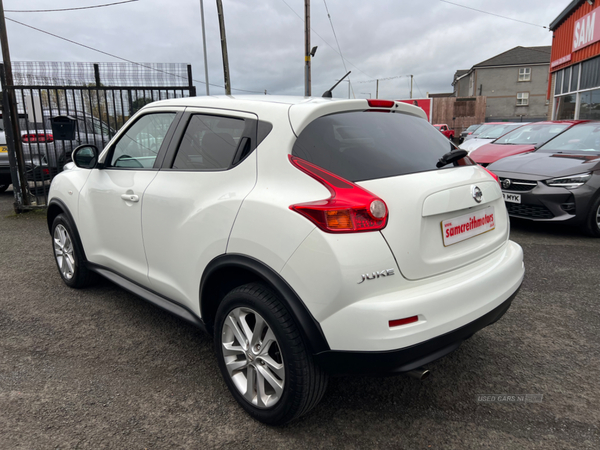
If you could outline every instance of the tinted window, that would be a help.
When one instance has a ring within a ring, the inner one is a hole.
[[[238,145],[245,127],[245,120],[224,117],[203,115],[192,115],[181,142],[172,168],[176,169],[203,170],[226,169],[231,166]]]
[[[549,140],[568,127],[568,124],[545,124],[537,125],[533,124],[523,126],[509,133],[494,141],[495,144],[508,144],[512,145],[529,144],[535,144]]]
[[[149,168],[153,167],[156,157],[166,135],[175,117],[176,113],[160,113],[156,114],[148,114],[141,117],[133,124],[119,140],[116,144],[110,162],[110,166],[114,167],[129,168]]]
[[[575,152],[600,152],[600,126],[596,123],[589,123],[574,126],[547,143],[541,147],[538,151],[547,152],[560,152],[564,153]]]
[[[349,112],[320,117],[308,125],[300,134],[292,150],[293,155],[313,163],[350,181],[357,181],[381,178],[432,170],[436,170],[436,164],[441,156],[454,148],[443,135],[423,119],[399,113],[363,112]],[[461,160],[462,165],[469,160]]]

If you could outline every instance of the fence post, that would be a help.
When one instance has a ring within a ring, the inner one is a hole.
[[[2,101],[3,117],[8,154],[15,201],[14,206],[15,212],[20,213],[26,211],[25,207],[29,205],[28,189],[26,179],[24,158],[21,143],[20,136],[18,136],[18,115],[14,93],[14,86],[7,86],[6,79],[5,68],[4,64],[0,64],[0,81],[4,90],[2,97]]]
[[[194,85],[193,86],[192,67],[191,65],[187,65],[188,78],[189,92],[190,97],[195,97],[196,95],[196,89]]]
[[[99,65],[96,63],[94,63],[93,66],[94,70],[94,74],[95,78],[96,86],[99,87],[101,86],[101,83],[99,69]]]

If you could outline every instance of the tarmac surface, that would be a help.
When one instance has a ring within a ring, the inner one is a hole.
[[[403,376],[380,378],[363,377],[331,379],[325,398],[311,413],[284,427],[272,428],[252,420],[233,400],[219,374],[210,336],[106,281],[86,290],[72,290],[61,282],[52,254],[51,241],[43,211],[15,215],[12,208],[12,191],[0,194],[0,449],[29,449],[122,448],[133,449],[218,448],[299,448],[497,449],[536,448],[543,449],[600,449],[600,240],[581,235],[576,229],[518,221],[512,223],[511,237],[525,249],[526,276],[522,289],[503,319],[472,337],[453,353],[428,366],[433,374],[422,382]]]

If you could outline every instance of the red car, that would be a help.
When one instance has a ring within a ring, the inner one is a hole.
[[[589,122],[586,120],[562,120],[560,121],[547,121],[531,123],[518,128],[491,142],[480,147],[469,154],[470,158],[484,167],[500,159],[517,154],[531,152],[543,144],[569,128],[580,123]]]
[[[444,124],[434,124],[433,126],[439,131],[446,137],[451,140],[454,138],[454,131],[453,129],[449,129],[448,125]]]

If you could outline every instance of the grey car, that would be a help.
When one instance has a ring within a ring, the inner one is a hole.
[[[588,122],[576,125],[546,143],[535,152],[517,155],[502,159],[486,167],[499,177],[509,216],[538,221],[560,222],[578,226],[589,235],[600,238],[600,122]]]

